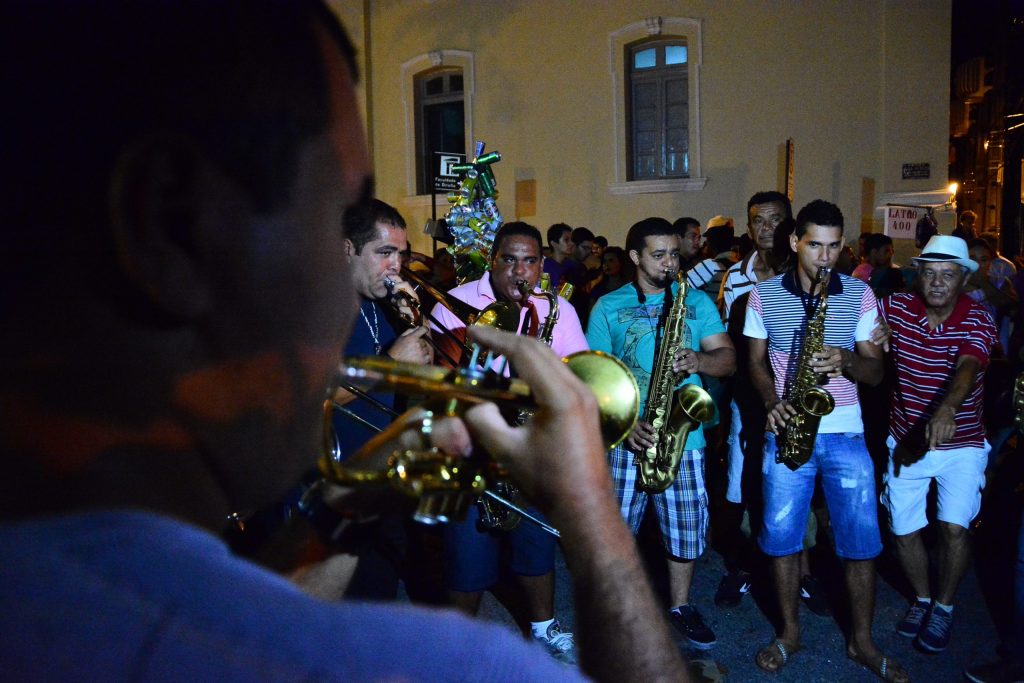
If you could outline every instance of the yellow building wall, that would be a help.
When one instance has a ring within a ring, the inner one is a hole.
[[[795,142],[795,209],[818,197],[838,203],[844,212],[851,241],[864,229],[881,230],[879,200],[888,194],[932,192],[945,188],[949,107],[950,0],[861,0],[845,2],[719,2],[639,0],[628,2],[589,2],[561,0],[371,0],[335,7],[362,49],[368,72],[364,81],[378,196],[399,208],[410,224],[410,240],[422,251],[430,244],[419,228],[430,214],[430,198],[411,196],[408,84],[403,91],[402,65],[436,50],[465,50],[474,57],[472,135],[505,157],[494,168],[500,194],[498,203],[505,220],[522,219],[543,229],[557,221],[587,226],[621,245],[630,224],[653,214],[673,220],[689,214],[704,222],[715,214],[731,215],[744,227],[746,199],[758,189],[783,189],[785,140]],[[619,29],[654,16],[694,18],[703,26],[700,65],[699,145],[705,186],[702,190],[640,194],[613,194],[608,186],[616,181],[616,137],[613,93],[609,34]],[[537,191],[532,215],[516,215],[516,180],[533,180]],[[903,181],[902,163],[930,163],[931,179]]]

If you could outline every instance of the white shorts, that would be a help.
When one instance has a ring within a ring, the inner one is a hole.
[[[979,512],[981,504],[981,492],[985,484],[985,473],[990,447],[987,440],[982,448],[970,447],[948,450],[931,450],[920,460],[909,466],[901,466],[899,476],[895,475],[892,454],[896,442],[890,436],[886,441],[890,451],[888,470],[883,481],[883,492],[880,498],[888,513],[892,532],[897,535],[907,535],[927,526],[926,501],[931,481],[935,480],[937,487],[937,520],[967,528]]]

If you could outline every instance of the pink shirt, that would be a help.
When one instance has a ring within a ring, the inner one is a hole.
[[[560,358],[589,348],[577,314],[573,306],[562,297],[558,297],[558,318],[553,331],[551,348]],[[478,280],[468,282],[449,291],[449,295],[478,309],[482,309],[496,301],[489,274]],[[532,307],[524,306],[520,312],[520,328],[525,334],[528,330],[536,336],[549,311],[549,305],[546,298],[534,295],[529,301]],[[431,312],[432,316],[461,339],[465,338],[465,324],[441,304],[436,304]],[[458,358],[461,354],[458,350],[452,351],[455,347],[448,338],[440,333],[436,324],[432,320],[430,324],[435,333],[435,339],[454,357]],[[492,369],[500,369],[504,364],[504,359],[500,357],[492,363]],[[530,325],[523,326],[528,314],[531,318]],[[507,377],[509,371],[506,366],[504,373]]]

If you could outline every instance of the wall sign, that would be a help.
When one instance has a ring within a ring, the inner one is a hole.
[[[902,165],[902,179],[930,179],[930,163],[908,163]]]

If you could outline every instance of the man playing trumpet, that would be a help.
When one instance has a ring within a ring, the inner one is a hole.
[[[521,523],[508,533],[499,533],[489,528],[478,528],[479,511],[474,505],[463,522],[448,524],[445,529],[445,579],[453,605],[472,616],[477,613],[483,592],[498,583],[500,546],[505,536],[512,545],[512,569],[525,595],[526,609],[534,639],[542,643],[560,662],[576,662],[572,634],[562,632],[554,614],[554,564],[555,538],[533,524]],[[502,302],[518,309],[518,333],[536,338],[552,310],[547,298],[529,295],[536,289],[541,273],[541,237],[537,228],[522,222],[511,222],[503,225],[495,235],[489,272],[481,278],[451,289],[449,296],[480,310]],[[588,348],[575,310],[566,300],[558,298],[558,321],[552,330],[551,347],[559,358]],[[432,311],[431,317],[453,334],[446,336],[434,335],[440,349],[452,349],[453,358],[465,351],[455,348],[452,337],[465,339],[466,323],[439,302]],[[509,375],[509,368],[502,357],[491,361],[490,369]]]

